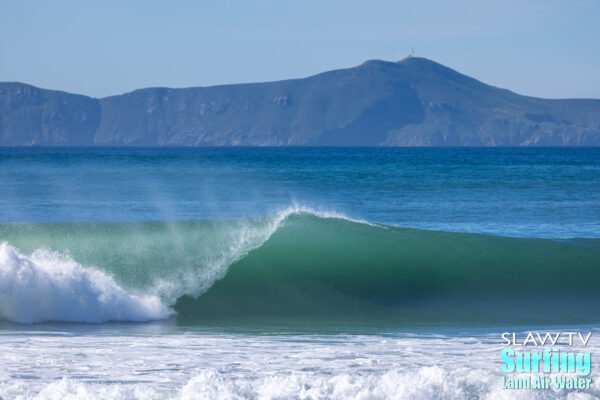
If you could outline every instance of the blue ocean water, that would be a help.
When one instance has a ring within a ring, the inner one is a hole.
[[[0,148],[0,222],[51,222],[192,220],[270,215],[293,205],[319,210],[338,212],[353,218],[397,226],[450,231],[486,233],[511,236],[564,238],[573,237],[600,237],[600,150],[593,148],[159,148]]]

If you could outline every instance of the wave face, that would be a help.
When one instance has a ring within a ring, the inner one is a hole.
[[[177,320],[183,323],[206,324],[296,323],[316,321],[358,324],[471,323],[597,323],[600,319],[600,239],[560,240],[512,238],[398,228],[350,220],[337,215],[294,209],[269,217],[248,219],[178,222],[0,225],[0,240],[4,241],[0,263],[2,273],[0,317],[11,321],[32,322],[51,320],[97,322],[109,320],[142,320],[167,318],[170,310],[177,312]]]

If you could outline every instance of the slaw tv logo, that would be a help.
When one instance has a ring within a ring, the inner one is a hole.
[[[501,379],[501,389],[565,389],[584,390],[589,389],[592,382],[591,373],[591,353],[585,350],[589,343],[593,332],[529,332],[525,334],[514,332],[505,332],[501,335],[503,347],[500,353],[500,369],[505,374]]]

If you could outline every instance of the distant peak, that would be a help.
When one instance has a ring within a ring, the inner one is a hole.
[[[438,63],[429,59],[422,57],[417,57],[412,55],[408,55],[408,56],[396,62],[392,61],[388,61],[379,59],[372,59],[364,61],[360,66],[369,66],[387,64],[393,64],[416,65],[439,65]]]
[[[408,56],[404,58],[397,62],[398,64],[405,63],[412,63],[417,62],[424,63],[432,63],[437,64],[437,63],[433,61],[423,57],[417,57],[410,55],[408,55]]]

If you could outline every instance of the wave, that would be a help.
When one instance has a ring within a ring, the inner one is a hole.
[[[560,240],[513,238],[399,228],[350,219],[337,214],[292,207],[272,217],[224,220],[128,223],[14,224],[0,225],[0,241],[4,241],[0,266],[2,272],[0,318],[21,322],[33,322],[49,320],[99,322],[110,320],[141,320],[166,318],[174,310],[178,322],[199,324],[300,323],[304,321],[345,322],[356,324],[388,323],[392,324],[472,322],[477,323],[597,323],[600,319],[600,294],[597,290],[600,279],[600,239]],[[18,280],[25,270],[36,270],[34,281]],[[74,298],[83,298],[82,306],[73,308]],[[53,304],[48,312],[42,305]],[[35,291],[36,285],[48,290]]]

